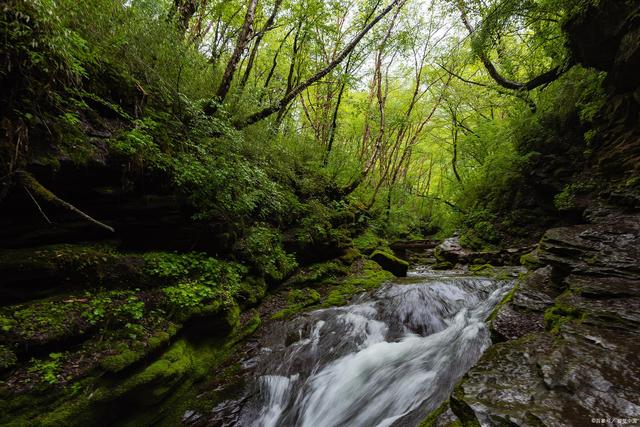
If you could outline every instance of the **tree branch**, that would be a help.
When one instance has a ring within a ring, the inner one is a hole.
[[[344,60],[357,45],[364,36],[385,16],[396,6],[400,9],[406,0],[395,0],[388,6],[358,33],[353,39],[340,53],[337,57],[324,68],[302,83],[293,88],[278,101],[262,110],[255,113],[236,123],[236,127],[243,128],[264,119],[277,112],[294,99],[305,89],[321,79],[328,74]]]
[[[559,78],[566,70],[566,68],[558,66],[535,77],[524,83],[514,81],[506,78],[499,73],[494,65],[489,59],[483,51],[477,51],[476,53],[490,76],[497,84],[507,89],[513,90],[530,91],[536,88],[552,82]],[[461,18],[464,25],[467,29],[471,36],[476,30],[471,24],[468,18],[467,12],[463,0],[458,0],[457,6],[461,14]]]
[[[15,171],[20,182],[24,187],[32,198],[34,198],[29,191],[29,189],[38,196],[47,201],[53,204],[64,208],[80,216],[86,220],[94,224],[111,232],[115,232],[115,229],[95,219],[69,203],[61,199],[43,186],[29,173],[23,170]],[[36,205],[40,208],[37,202]],[[45,214],[45,218],[48,219]],[[43,213],[41,209],[39,210]]]

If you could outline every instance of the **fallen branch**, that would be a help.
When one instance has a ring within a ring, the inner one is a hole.
[[[44,200],[53,204],[64,208],[80,216],[86,220],[94,224],[111,232],[115,232],[115,229],[99,221],[67,202],[61,199],[41,184],[29,173],[22,170],[20,170],[15,172],[20,182],[35,201],[29,190]],[[36,205],[40,208],[39,206],[36,201]]]

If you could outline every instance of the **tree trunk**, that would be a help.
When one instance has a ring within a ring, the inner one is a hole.
[[[183,36],[187,32],[191,18],[193,17],[198,9],[199,5],[199,0],[174,0],[169,16],[170,19],[176,19],[176,24],[178,29]]]
[[[253,32],[253,26],[258,0],[249,0],[249,2],[243,25],[238,36],[234,50],[227,64],[221,81],[215,95],[215,101],[220,104],[224,101],[229,91],[236,70],[240,61],[242,55],[248,43]],[[205,113],[209,115],[216,114],[218,104],[210,103],[205,109]]]
[[[283,0],[276,0],[271,14],[263,27],[259,32],[256,37],[253,48],[252,48],[247,65],[245,69],[243,77],[240,84],[240,88],[244,88],[248,80],[256,58],[261,41],[265,33],[269,31],[273,25],[281,4]]]

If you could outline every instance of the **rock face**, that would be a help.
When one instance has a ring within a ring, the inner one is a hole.
[[[465,377],[452,396],[451,406],[455,414],[464,422],[478,422],[483,425],[589,425],[594,418],[640,419],[640,360],[637,356],[640,344],[640,215],[612,216],[601,223],[551,229],[545,234],[538,248],[538,258],[545,266],[531,273],[522,281],[512,300],[500,310],[493,322],[495,336],[506,341],[495,344]]]
[[[446,239],[439,245],[435,249],[435,256],[438,261],[454,264],[458,263],[463,264],[491,264],[496,266],[517,264],[521,256],[531,251],[534,247],[522,247],[499,250],[474,251],[463,247],[460,243],[459,237],[452,237]]]

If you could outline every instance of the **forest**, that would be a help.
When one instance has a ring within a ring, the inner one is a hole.
[[[640,4],[634,0],[46,0],[2,0],[0,12],[0,425],[21,426],[543,426],[640,424],[640,339]]]

